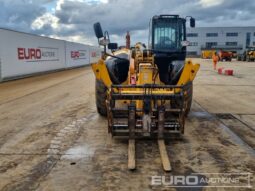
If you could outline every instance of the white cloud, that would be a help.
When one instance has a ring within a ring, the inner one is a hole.
[[[55,16],[53,14],[46,12],[48,13],[46,13],[41,16],[37,18],[32,22],[31,27],[33,30],[37,30],[42,28],[42,27],[46,25],[50,25],[53,29],[57,29],[58,27],[58,23],[59,19]]]
[[[246,0],[244,4],[242,0],[233,0],[229,1],[223,0],[181,0],[177,1],[173,0],[130,0],[126,1],[122,0],[32,0],[0,0],[0,26],[4,28],[9,28],[21,31],[58,38],[71,40],[71,41],[96,44],[97,40],[93,31],[93,23],[97,22],[101,22],[103,29],[108,30],[111,37],[111,42],[117,42],[121,45],[125,44],[125,37],[126,31],[130,31],[131,37],[131,44],[140,41],[147,44],[148,38],[148,26],[150,18],[154,15],[163,14],[178,14],[183,17],[190,15],[197,19],[196,26],[248,26],[254,26],[255,20],[253,16],[255,5],[255,0]]]
[[[200,0],[200,5],[201,3],[202,7],[206,7],[205,8],[219,5],[223,3],[225,1],[223,0]]]
[[[108,0],[76,0],[77,1],[84,2],[89,4],[98,3],[105,3],[103,4],[108,3]],[[72,0],[74,1],[76,1],[74,0]]]
[[[59,11],[61,10],[61,5],[64,4],[64,0],[57,0],[56,6],[56,10]]]
[[[85,3],[89,5],[96,4],[105,4],[109,2],[108,0],[57,0],[56,6],[56,10],[58,11],[61,10],[61,5],[65,4],[67,2],[72,2]]]
[[[67,41],[79,43],[83,44],[92,45],[96,45],[96,41],[94,39],[94,41],[91,39],[85,38],[84,35],[74,35],[66,36],[52,35],[48,36],[55,39],[67,40],[65,41]]]

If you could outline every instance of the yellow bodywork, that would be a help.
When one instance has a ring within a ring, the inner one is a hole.
[[[107,88],[110,88],[112,84],[112,82],[109,75],[106,65],[104,61],[104,59],[100,58],[97,63],[92,63],[92,69],[96,77],[96,79],[103,81],[103,82]],[[118,53],[129,53],[129,50],[127,49],[121,49],[123,50],[119,50]]]
[[[198,64],[193,64],[191,60],[187,60],[186,62],[185,60],[185,63],[183,71],[179,80],[177,84],[178,85],[183,85],[189,82],[189,81],[193,81],[200,67],[200,65]]]
[[[138,56],[134,59],[130,58],[130,68],[129,75],[127,81],[122,84],[130,85],[130,78],[133,74],[136,78],[136,85],[153,84],[164,85],[160,80],[157,72],[158,68],[154,65],[152,56],[146,59]],[[193,64],[191,60],[186,60],[182,73],[176,85],[179,86],[184,85],[188,83],[193,81],[199,69],[200,65],[198,64]],[[101,59],[96,63],[92,64],[92,68],[94,72],[97,79],[102,81],[109,90],[112,84],[106,65],[103,59]],[[157,95],[165,95],[174,94],[179,92],[178,88],[168,88],[162,89],[152,89],[150,93]],[[123,88],[119,89],[113,89],[113,91],[121,92],[123,94],[133,95],[134,94],[144,94],[144,89],[140,88]],[[142,108],[143,104],[143,101],[137,99],[136,104],[137,109]],[[123,101],[123,103],[129,104],[129,100]],[[130,53],[127,49],[121,51],[128,52],[130,56]],[[139,73],[138,70],[138,66],[139,68]],[[188,92],[183,92],[186,93]]]
[[[99,59],[98,63],[92,63],[92,68],[96,77],[96,79],[103,81],[103,83],[104,83],[106,87],[110,88],[112,84],[112,82],[109,75],[106,65],[103,59]]]
[[[178,85],[183,85],[190,81],[193,81],[200,67],[200,65],[198,64],[193,64],[191,60],[187,60],[186,59],[184,68],[180,78],[177,84]],[[97,62],[99,63],[93,63],[92,66],[93,71],[96,77],[96,79],[103,81],[103,82],[107,88],[111,87],[112,83],[105,63],[103,59],[101,59]],[[152,70],[153,70],[149,64],[149,66],[145,64],[141,64],[140,68],[143,68],[141,73],[138,74],[139,76],[137,85],[142,84],[148,83],[152,83],[152,74],[153,76]],[[157,80],[156,80],[160,85],[159,79],[157,76]]]

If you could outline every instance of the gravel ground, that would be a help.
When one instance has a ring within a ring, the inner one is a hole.
[[[200,177],[198,179],[219,178],[222,174],[216,173],[228,173],[232,177],[237,176],[240,182],[231,186],[247,186],[247,174],[237,175],[239,173],[250,173],[250,184],[254,189],[255,152],[255,63],[237,62],[220,62],[217,66],[234,69],[234,76],[218,75],[212,68],[211,60],[192,59],[202,65],[194,84],[194,97],[191,112],[186,120],[185,133],[182,137],[167,142],[167,148],[173,171],[166,174],[162,169],[158,147],[155,141],[143,140],[138,141],[136,146],[137,154],[137,170],[132,172],[127,170],[127,140],[114,140],[107,132],[107,120],[99,116],[96,112],[94,94],[94,75],[89,67],[65,71],[34,77],[13,81],[0,84],[0,190],[47,190],[66,191],[82,190],[86,191],[151,190],[252,190],[252,188],[244,188],[208,187],[216,184],[203,182],[196,187],[181,187],[171,188],[164,185],[152,185],[152,176],[165,176],[169,178],[183,175]]]

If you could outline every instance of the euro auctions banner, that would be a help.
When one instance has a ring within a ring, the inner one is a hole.
[[[66,52],[66,67],[69,68],[86,65],[89,65],[89,52],[90,54],[89,46],[87,45],[77,43],[69,42],[65,42]]]
[[[65,68],[65,46],[64,41],[43,37],[4,29],[0,29],[0,48],[1,70],[1,78],[6,78],[27,75],[34,73],[42,72],[60,69]]]
[[[95,47],[78,43],[64,41],[25,33],[4,29],[0,29],[0,81],[10,78],[15,78],[42,72],[51,71],[62,69],[78,67],[88,65],[91,63],[97,62],[101,55],[101,50],[99,47]]]
[[[18,55],[18,59],[20,60],[24,60],[27,62],[33,62],[50,61],[59,61],[59,49],[54,47],[46,47],[28,48],[24,48],[18,47],[20,48],[17,48]]]

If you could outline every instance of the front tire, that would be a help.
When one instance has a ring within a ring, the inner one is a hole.
[[[184,98],[184,116],[187,117],[191,109],[192,102],[193,96],[193,84],[192,82],[189,88],[188,87],[187,93]],[[174,101],[174,99],[171,104],[172,108],[180,108],[181,104],[181,101],[179,100]]]
[[[187,117],[191,109],[192,102],[193,96],[193,82],[188,90],[188,93],[185,99],[186,99],[187,106],[185,110],[185,116]]]
[[[100,115],[105,117],[106,115],[107,117],[107,109],[106,105],[107,93],[107,88],[102,81],[96,79],[95,89],[96,95],[96,103],[97,111]]]

